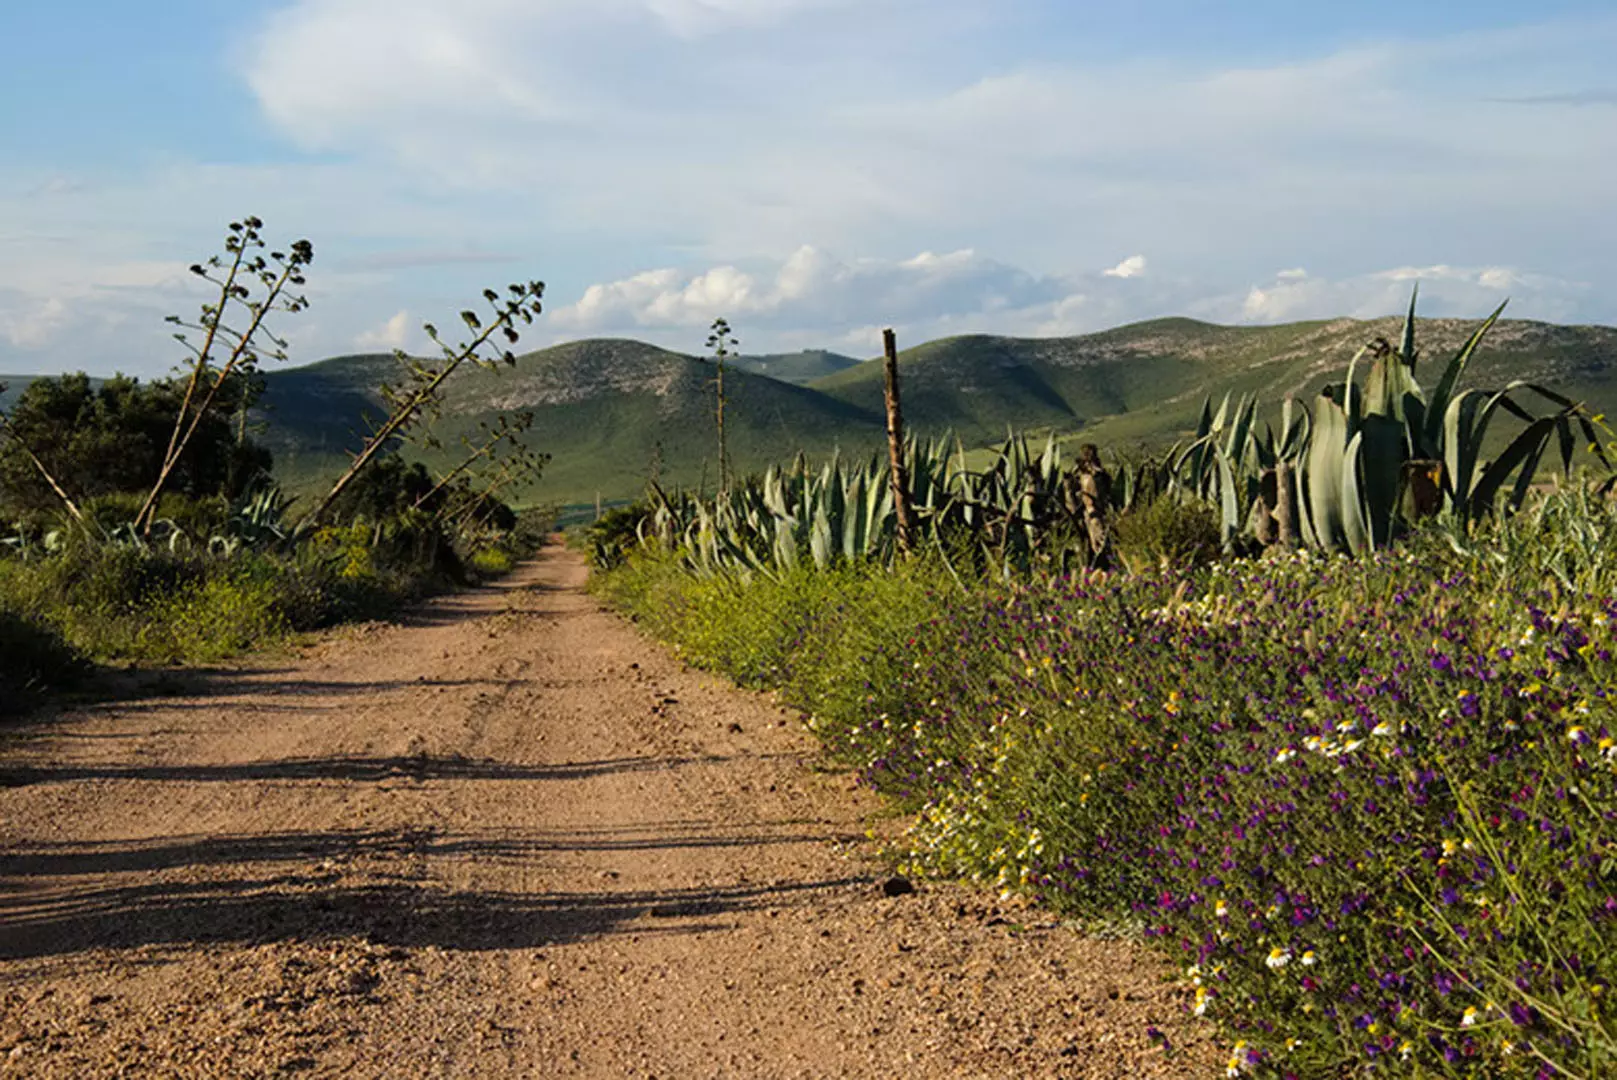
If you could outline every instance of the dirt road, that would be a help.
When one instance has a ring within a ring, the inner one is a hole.
[[[1090,940],[971,892],[940,885],[889,898],[863,832],[875,804],[844,775],[817,769],[814,748],[789,714],[682,666],[583,592],[583,564],[555,547],[501,585],[441,599],[399,624],[342,632],[289,659],[201,677],[178,697],[118,702],[0,732],[0,1076],[709,1077],[1151,1077],[1210,1075],[1216,1051],[1161,980],[1164,969],[1128,943]]]

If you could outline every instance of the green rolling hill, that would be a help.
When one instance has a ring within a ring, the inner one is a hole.
[[[1204,397],[1254,392],[1276,408],[1288,392],[1308,399],[1328,382],[1340,380],[1358,347],[1378,337],[1397,338],[1402,319],[1314,321],[1264,327],[1227,327],[1176,318],[1135,324],[1095,334],[1059,339],[1022,339],[976,336],[952,338],[919,346],[900,355],[907,418],[921,430],[954,429],[968,444],[1002,437],[1007,427],[1074,432],[1103,445],[1158,445],[1192,432]],[[1514,379],[1534,379],[1596,404],[1617,403],[1617,329],[1508,321],[1496,324],[1470,366],[1464,385],[1501,386]],[[1417,333],[1424,361],[1416,374],[1428,385],[1476,326],[1476,320],[1421,319]],[[883,373],[877,360],[809,385],[845,401],[880,400]]]
[[[714,410],[716,368],[709,362],[629,340],[594,340],[567,344],[520,356],[514,368],[462,370],[446,384],[443,408],[431,431],[449,450],[428,456],[441,462],[450,459],[461,435],[476,435],[479,421],[490,421],[503,412],[532,411],[536,417],[527,442],[553,456],[542,486],[528,497],[574,501],[631,496],[641,490],[654,469],[666,483],[713,486],[718,476]],[[338,469],[365,429],[364,416],[381,416],[380,383],[398,371],[393,357],[344,357],[268,375],[261,407],[266,439],[291,486],[306,487]],[[868,409],[797,385],[734,369],[726,374],[728,446],[736,470],[757,469],[799,448],[812,455],[872,452],[885,437],[881,408]]]
[[[1120,449],[1163,445],[1192,431],[1204,397],[1253,391],[1275,408],[1288,392],[1305,398],[1342,375],[1356,348],[1376,337],[1397,335],[1401,319],[1315,321],[1263,327],[1224,327],[1175,317],[1069,338],[1029,339],[972,335],[921,344],[900,354],[906,421],[921,436],[956,435],[969,447],[999,440],[1010,429],[1058,434]],[[522,498],[573,502],[632,497],[654,470],[665,483],[715,485],[717,478],[713,363],[629,340],[590,340],[521,355],[515,368],[465,370],[449,382],[434,433],[448,448],[502,412],[530,410],[536,415],[528,443],[554,457],[541,484]],[[729,447],[737,470],[754,470],[803,450],[812,456],[874,453],[884,445],[883,366],[823,351],[738,359],[727,374]],[[294,489],[312,489],[340,469],[371,419],[382,414],[379,387],[400,373],[392,356],[364,354],[269,371],[258,417],[283,479]],[[1617,328],[1506,321],[1496,326],[1467,374],[1466,386],[1500,386],[1514,379],[1533,379],[1587,401],[1598,410],[1617,409]],[[1438,319],[1419,323],[1424,362],[1417,373],[1427,386],[1477,321]],[[427,455],[433,465],[450,459],[448,450]],[[26,379],[1,377],[16,393]]]

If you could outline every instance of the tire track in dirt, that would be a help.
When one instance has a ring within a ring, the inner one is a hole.
[[[293,659],[198,676],[179,697],[113,703],[27,724],[0,737],[0,1075],[35,1076],[944,1077],[1168,1077],[1209,1075],[1217,1057],[1206,1030],[1187,1024],[1161,964],[1130,943],[1087,939],[1031,913],[947,885],[889,899],[862,833],[875,804],[844,776],[817,769],[815,747],[786,712],[683,667],[581,591],[586,572],[577,557],[554,546],[502,584],[437,600],[401,623],[337,633]]]

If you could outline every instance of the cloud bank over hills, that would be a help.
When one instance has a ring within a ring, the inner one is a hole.
[[[183,268],[215,248],[224,222],[252,211],[277,235],[315,240],[309,314],[284,326],[299,359],[418,340],[421,320],[446,323],[485,286],[533,276],[548,281],[551,310],[533,343],[587,334],[627,334],[689,350],[711,317],[727,316],[753,349],[872,348],[874,327],[896,324],[910,341],[956,332],[1068,334],[1171,313],[1235,323],[1395,312],[1418,275],[1428,314],[1481,315],[1509,294],[1515,317],[1617,323],[1616,124],[1608,59],[1617,49],[1617,19],[1567,2],[1501,26],[1458,4],[1443,31],[1370,3],[1330,32],[1224,39],[1207,27],[1144,42],[1113,22],[1194,22],[1183,4],[1142,0],[1138,10],[1029,0],[402,0],[291,0],[264,11],[243,10],[217,53],[247,113],[224,118],[252,138],[252,153],[136,161],[115,169],[26,160],[0,169],[0,370],[164,370],[176,356],[161,320],[204,299]],[[1267,24],[1235,7],[1224,16],[1248,28]]]

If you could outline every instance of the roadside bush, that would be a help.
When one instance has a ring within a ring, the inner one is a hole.
[[[638,529],[651,513],[644,501],[632,504],[608,510],[584,529],[588,556],[593,567],[604,570],[620,566],[639,543]]]
[[[502,549],[480,549],[472,555],[468,561],[471,569],[482,577],[495,577],[509,572],[515,564],[511,555]]]
[[[81,654],[103,661],[146,664],[211,663],[253,647],[271,646],[289,634],[358,619],[385,617],[407,602],[451,583],[422,565],[373,559],[370,549],[343,532],[339,542],[313,543],[291,556],[249,552],[227,557],[184,546],[175,549],[106,544],[77,546],[62,554],[28,560],[0,560],[0,610],[28,612],[30,624],[47,631]]]
[[[233,567],[224,572],[212,574],[174,592],[156,596],[146,609],[137,640],[138,657],[145,662],[172,663],[207,663],[219,661],[257,646],[282,640],[292,628],[276,575],[261,575]]]
[[[1212,508],[1199,500],[1182,501],[1168,497],[1158,497],[1119,516],[1114,525],[1113,551],[1120,562],[1134,574],[1166,568],[1187,570],[1208,564],[1219,557],[1222,546],[1219,522]]]

